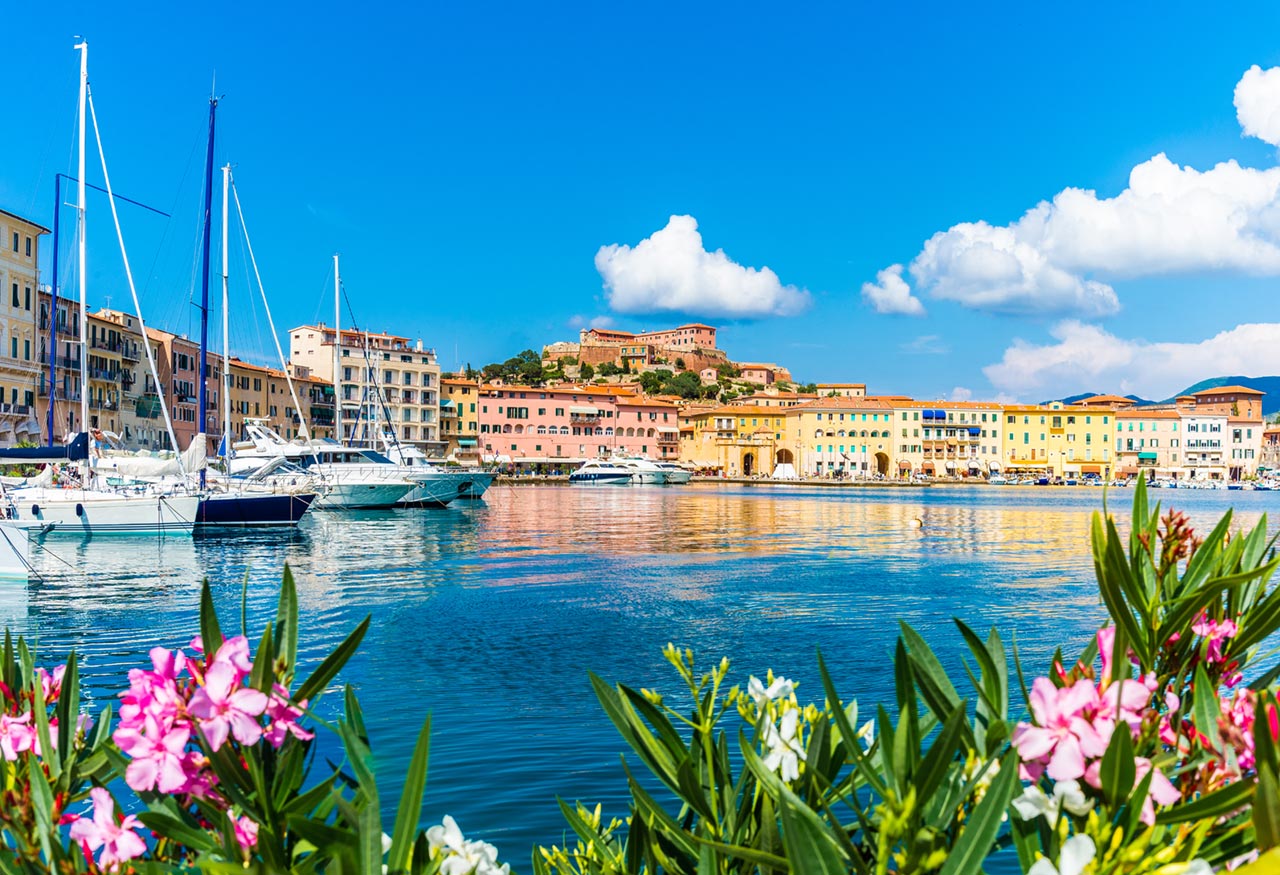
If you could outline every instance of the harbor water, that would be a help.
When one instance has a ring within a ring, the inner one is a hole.
[[[363,647],[338,681],[356,686],[369,724],[385,800],[394,800],[420,721],[430,711],[434,727],[424,823],[453,814],[465,833],[494,842],[519,871],[527,871],[530,845],[563,840],[556,798],[603,804],[606,816],[626,816],[621,742],[593,698],[587,672],[675,696],[678,680],[660,655],[667,641],[692,648],[706,666],[730,656],[735,683],[772,670],[798,680],[800,701],[822,701],[815,659],[820,648],[843,694],[867,706],[892,697],[891,657],[900,619],[918,628],[963,678],[954,616],[983,631],[993,625],[1017,637],[1027,672],[1041,674],[1055,645],[1078,651],[1102,618],[1088,550],[1088,520],[1104,498],[1103,489],[959,487],[891,490],[693,484],[677,488],[493,487],[484,502],[457,503],[445,509],[310,515],[293,534],[254,532],[192,538],[51,539],[33,556],[37,573],[27,584],[0,584],[0,620],[35,642],[46,665],[79,652],[91,707],[111,702],[153,645],[185,646],[196,633],[200,580],[210,579],[227,630],[240,628],[242,590],[251,641],[273,614],[281,570],[289,562],[300,590],[302,658],[314,664],[367,615],[374,620]],[[1152,491],[1205,529],[1233,504],[1243,526],[1280,510],[1280,492]],[[1106,496],[1120,519],[1127,517],[1131,492],[1115,489]],[[318,710],[338,708],[337,684]]]

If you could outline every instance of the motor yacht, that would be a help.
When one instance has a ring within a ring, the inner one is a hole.
[[[603,460],[590,460],[569,475],[569,483],[579,485],[630,485],[633,481],[634,471],[615,462]]]

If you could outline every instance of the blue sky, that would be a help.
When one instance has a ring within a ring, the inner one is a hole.
[[[1280,331],[1275,313],[1277,134],[1266,128],[1267,108],[1280,94],[1264,73],[1248,94],[1262,134],[1244,137],[1232,94],[1248,68],[1280,65],[1275,4],[1117,9],[1118,4],[939,6],[836,4],[780,11],[776,4],[442,4],[369,7],[311,5],[136,6],[125,14],[101,4],[21,5],[6,15],[9,117],[21,119],[0,140],[0,207],[51,223],[54,172],[74,172],[75,34],[89,38],[91,79],[115,189],[174,213],[170,221],[127,210],[121,214],[148,321],[194,333],[194,264],[208,91],[216,68],[220,104],[217,164],[232,162],[278,325],[331,318],[331,253],[342,252],[344,281],[361,326],[423,338],[445,364],[486,362],[565,337],[595,319],[634,330],[695,318],[722,326],[722,344],[736,359],[779,361],[804,380],[864,380],[872,390],[928,396],[1037,398],[1084,389],[1162,394],[1214,373],[1280,373]],[[1016,255],[1025,274],[1011,282],[988,262],[974,274],[970,234],[948,230],[975,221],[1000,229],[1068,187],[1096,191],[1100,200],[1066,207]],[[1107,201],[1126,191],[1132,170],[1158,154],[1202,172],[1230,159],[1263,172],[1238,181],[1217,175],[1184,180],[1181,202],[1156,187],[1132,204]],[[90,303],[128,301],[105,201],[90,200]],[[232,242],[233,348],[260,358],[270,349],[260,305],[251,306],[240,244]],[[920,315],[876,312],[862,287],[898,264]],[[693,216],[706,256],[687,233],[644,247],[675,216]],[[924,257],[924,241],[942,231],[943,256]],[[771,269],[774,281],[738,267]]]

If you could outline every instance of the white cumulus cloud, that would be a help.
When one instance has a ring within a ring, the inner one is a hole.
[[[1086,317],[1106,316],[1119,311],[1120,303],[1112,284],[1119,279],[1179,273],[1227,271],[1262,276],[1280,276],[1280,167],[1262,169],[1243,167],[1232,159],[1203,170],[1177,164],[1161,153],[1131,169],[1128,186],[1114,197],[1101,197],[1096,191],[1069,187],[1005,226],[982,221],[961,223],[932,235],[908,267],[917,292],[983,311]],[[1255,66],[1246,72],[1235,89],[1235,105],[1244,133],[1280,145],[1280,67],[1264,71]]]
[[[1237,112],[1237,118],[1245,134],[1260,139],[1273,145],[1280,145],[1280,68],[1271,68],[1264,71],[1257,65],[1253,65],[1242,77],[1234,90],[1234,102]]]
[[[625,313],[672,312],[734,318],[752,318],[795,315],[809,307],[809,292],[791,285],[784,285],[772,269],[747,267],[732,261],[722,250],[706,251],[694,217],[671,216],[667,225],[635,246],[616,244],[600,247],[595,257],[595,265],[602,278],[607,298],[613,310]]]
[[[1208,376],[1235,374],[1266,375],[1280,372],[1280,323],[1245,323],[1198,342],[1153,342],[1119,337],[1098,326],[1067,319],[1053,326],[1050,332],[1055,342],[1040,345],[1017,340],[1004,352],[1002,360],[982,369],[994,387],[1022,397],[1033,392],[1044,398],[1084,391],[1118,392],[1156,399],[1164,398]]]
[[[896,264],[878,272],[875,283],[864,283],[861,290],[863,299],[879,313],[924,316],[926,311],[921,301],[911,293],[909,285],[902,277],[903,265]]]

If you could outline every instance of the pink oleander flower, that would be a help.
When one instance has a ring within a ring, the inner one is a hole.
[[[79,818],[71,826],[70,835],[73,840],[85,847],[88,854],[103,849],[97,864],[109,871],[114,871],[121,863],[140,856],[146,852],[145,842],[134,830],[142,825],[135,816],[125,816],[117,822],[114,801],[106,788],[96,787],[89,792],[93,803],[93,819]]]
[[[154,670],[132,669],[129,673],[130,688],[121,695],[120,720],[122,726],[140,727],[149,719],[166,724],[171,724],[179,717],[185,705],[184,697],[178,686],[178,678],[187,667],[186,657],[179,651],[171,651],[157,647],[149,651]]]
[[[238,817],[233,820],[235,838],[244,851],[249,851],[257,845],[259,825],[253,820],[247,817]]]
[[[1030,695],[1030,705],[1036,724],[1019,723],[1013,732],[1012,741],[1019,754],[1023,779],[1036,780],[1046,771],[1054,781],[1079,779],[1085,773],[1085,758],[1101,756],[1105,751],[1108,738],[1101,738],[1085,714],[1097,706],[1097,690],[1090,681],[1082,679],[1068,687],[1058,688],[1047,678],[1035,678]]]
[[[32,714],[28,712],[18,717],[7,715],[0,715],[0,752],[6,761],[16,761],[20,753],[31,750],[35,742],[35,731],[30,724]]]
[[[190,736],[190,729],[184,725],[168,727],[148,718],[141,727],[121,726],[113,734],[113,739],[119,748],[132,759],[126,771],[126,783],[135,791],[157,790],[164,793],[186,792],[190,783],[188,772],[184,767],[184,752]]]
[[[1155,804],[1166,806],[1176,803],[1181,797],[1179,792],[1159,769],[1154,769],[1150,760],[1145,757],[1134,757],[1135,775],[1134,785],[1141,783],[1148,773],[1153,773],[1147,797],[1144,801],[1140,816],[1141,821],[1149,826],[1155,823]],[[1096,790],[1101,788],[1100,779],[1101,759],[1091,762],[1085,774],[1085,781]]]
[[[269,698],[260,691],[249,688],[236,688],[239,680],[234,662],[216,660],[206,671],[203,685],[192,697],[187,710],[199,720],[199,724],[213,751],[218,751],[230,733],[242,745],[255,745],[262,736],[262,728],[256,718],[266,710]]]
[[[240,676],[248,675],[252,668],[248,639],[244,635],[224,640],[214,657],[213,663],[228,663],[232,665]]]
[[[1206,661],[1211,665],[1221,664],[1224,660],[1222,652],[1223,642],[1227,639],[1234,637],[1238,632],[1237,624],[1230,620],[1216,621],[1208,618],[1206,613],[1202,612],[1193,625],[1191,630],[1203,638],[1207,642]]]
[[[65,674],[66,665],[55,666],[52,675],[43,668],[36,668],[37,678],[41,685],[42,695],[47,706],[56,702],[60,696],[62,680]]]
[[[289,733],[301,740],[308,740],[314,738],[314,733],[302,728],[297,722],[308,705],[308,701],[304,700],[294,705],[290,704],[290,694],[284,686],[275,683],[266,711],[270,723],[264,735],[269,744],[276,748],[280,747]]]

